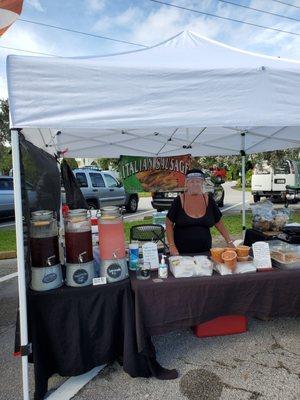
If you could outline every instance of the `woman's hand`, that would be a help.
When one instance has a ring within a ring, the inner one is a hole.
[[[176,244],[171,244],[170,246],[169,244],[170,255],[173,256],[178,256],[179,254],[179,253],[175,245]]]
[[[228,241],[227,243],[227,247],[231,248],[235,248],[235,244],[234,246],[233,241]]]

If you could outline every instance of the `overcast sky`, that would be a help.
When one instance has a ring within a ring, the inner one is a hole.
[[[275,32],[206,16],[156,3],[149,0],[25,0],[21,17],[25,19],[82,31],[95,34],[102,35],[146,45],[152,45],[162,41],[183,30],[187,29],[242,49],[271,55],[300,60],[300,36]],[[122,44],[102,39],[90,37],[18,21],[0,38],[0,45],[38,52],[48,53],[61,56],[76,56],[101,54],[138,48],[132,45]],[[269,15],[224,3],[217,0],[166,0],[166,2],[215,14],[275,28],[300,33],[300,0],[281,0],[296,7],[281,4],[272,0],[228,0],[235,3],[298,19],[299,22],[280,17]],[[0,98],[7,98],[5,69],[6,55],[11,54],[27,54],[11,50],[0,49]]]

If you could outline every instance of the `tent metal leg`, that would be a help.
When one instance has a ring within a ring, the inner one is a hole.
[[[244,239],[246,227],[246,203],[245,192],[246,188],[245,159],[246,154],[245,153],[245,132],[242,132],[241,135],[242,144],[241,148],[242,148],[241,152],[242,160],[242,223],[243,235],[243,239]]]
[[[26,348],[28,344],[27,309],[26,289],[25,268],[24,246],[23,235],[23,219],[22,206],[21,183],[20,155],[19,152],[19,135],[20,129],[11,129],[12,158],[13,162],[14,201],[15,211],[16,236],[17,252],[18,280],[19,303],[20,325],[21,348]],[[28,355],[22,355],[22,370],[23,392],[23,400],[29,400],[29,388],[28,365]]]

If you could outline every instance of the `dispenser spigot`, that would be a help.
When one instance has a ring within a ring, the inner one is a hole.
[[[47,262],[46,262],[48,266],[52,266],[51,258],[52,259],[56,257],[57,256],[53,255],[47,258]]]
[[[81,253],[80,253],[78,257],[78,259],[79,263],[83,263],[84,261],[83,256],[88,252],[85,251]]]

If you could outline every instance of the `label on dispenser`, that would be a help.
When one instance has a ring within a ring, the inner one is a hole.
[[[43,279],[42,280],[43,283],[49,283],[55,281],[57,278],[57,274],[55,273],[50,273],[46,275],[45,275]]]
[[[83,269],[79,269],[74,272],[73,277],[74,282],[80,285],[81,284],[85,283],[88,279],[88,272]]]
[[[116,263],[114,263],[110,265],[109,266],[107,269],[107,274],[110,278],[115,279],[119,278],[120,277],[122,273],[122,269],[120,265]]]

